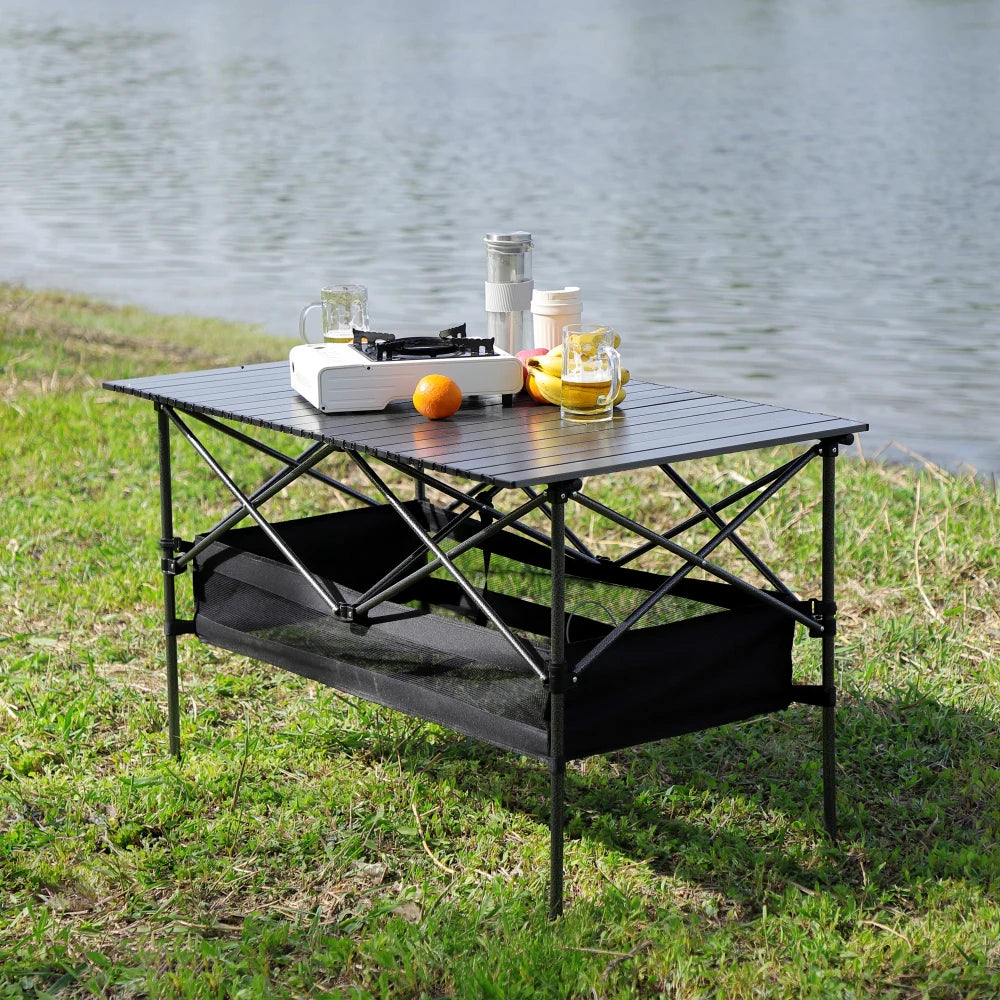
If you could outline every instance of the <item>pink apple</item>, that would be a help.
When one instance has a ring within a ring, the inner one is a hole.
[[[525,363],[528,358],[543,355],[547,353],[547,348],[534,348],[522,350],[516,353],[515,357],[520,361],[522,366],[523,386],[526,385],[526,381],[528,372]]]

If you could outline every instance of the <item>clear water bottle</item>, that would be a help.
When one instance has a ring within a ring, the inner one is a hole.
[[[506,234],[486,234],[486,258],[485,306],[487,318],[487,335],[493,338],[496,347],[512,355],[530,346],[532,335],[531,301],[533,288],[532,269],[532,237],[530,233],[519,231]]]

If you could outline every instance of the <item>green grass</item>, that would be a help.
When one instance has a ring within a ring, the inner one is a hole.
[[[180,641],[183,760],[168,756],[165,731],[155,424],[150,405],[101,390],[101,379],[280,358],[288,346],[245,327],[188,317],[160,317],[75,297],[0,287],[0,997],[599,997],[1000,997],[1000,506],[994,485],[934,469],[846,459],[838,463],[841,504],[838,754],[842,837],[832,844],[822,832],[817,712],[808,708],[576,763],[568,775],[567,907],[562,921],[546,920],[548,778],[541,766],[186,638]],[[800,482],[744,533],[802,594],[816,594],[816,462]],[[192,457],[175,450],[177,506],[198,519],[229,508]],[[637,474],[614,482],[616,494],[654,520],[683,506],[672,488]],[[686,467],[705,491],[750,476],[780,454]],[[281,502],[292,517],[321,509],[321,493],[302,485]],[[585,520],[578,528],[614,553],[618,538]],[[798,648],[807,671],[815,666],[817,644],[804,638]],[[267,466],[240,465],[241,480],[252,484]]]

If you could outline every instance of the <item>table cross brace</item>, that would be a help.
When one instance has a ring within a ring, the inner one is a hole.
[[[408,526],[451,576],[481,614],[489,620],[535,674],[545,681],[547,676],[537,651],[523,642],[488,604],[479,592],[465,577],[435,540],[417,521],[403,503],[360,453],[348,449],[347,453],[376,489],[393,508],[402,521]]]
[[[334,583],[329,587],[306,567],[260,512],[254,501],[243,492],[204,445],[177,414],[167,407],[166,412],[170,420],[180,431],[214,474],[233,495],[246,515],[251,516],[268,538],[288,561],[303,577],[314,591],[333,613],[338,613],[345,605],[344,597]],[[336,449],[331,445],[321,445],[311,450],[310,464],[314,464]],[[282,478],[290,477],[287,482],[299,478],[305,469],[297,468],[289,471]],[[194,546],[183,555],[184,560],[190,560],[200,546]],[[216,529],[216,536],[229,528],[226,518]]]
[[[740,537],[736,532],[731,532],[729,539],[737,549],[772,586],[789,598],[795,598],[790,589]],[[727,526],[725,521],[672,466],[664,464],[659,467],[682,491],[688,499],[704,512],[717,528],[723,529]]]
[[[194,417],[206,425],[268,456],[276,459],[289,467],[298,467],[304,456],[324,442],[316,442],[297,459],[291,457],[280,450],[257,439],[206,414],[189,413]],[[304,470],[306,475],[369,506],[376,506],[379,501],[324,473],[310,467]],[[340,451],[340,447],[335,447],[333,451]]]
[[[814,631],[821,628],[813,618],[800,609],[746,581],[705,558],[796,475],[813,457],[811,450],[785,466],[784,471],[734,518],[696,552],[694,552],[634,520],[579,492],[571,498],[582,506],[643,537],[685,560],[685,564],[652,593],[629,615],[597,643],[576,665],[573,676],[578,676],[607,648],[631,627],[695,568],[700,568],[789,615]]]
[[[791,466],[800,462],[802,456],[798,456],[781,465],[746,485],[673,526],[661,533],[661,537],[673,538],[700,524],[712,515],[738,502],[767,485],[783,474]],[[639,546],[615,560],[616,564],[623,565],[656,548],[659,542],[648,541],[644,544]],[[817,445],[808,451],[810,459],[820,453]]]

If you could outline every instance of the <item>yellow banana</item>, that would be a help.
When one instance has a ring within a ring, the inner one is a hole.
[[[625,385],[629,382],[630,378],[630,371],[626,368],[622,367],[620,371],[620,382],[621,386]]]
[[[551,351],[547,354],[533,357],[527,360],[531,363],[531,368],[536,368],[551,376],[561,377],[562,373],[562,350],[560,345],[558,354],[554,355]]]
[[[528,367],[528,386],[529,392],[536,401],[549,403],[556,406],[560,406],[562,395],[562,382],[560,377],[548,373],[542,369],[540,365],[530,363],[540,360],[536,358],[529,358],[526,363]]]

